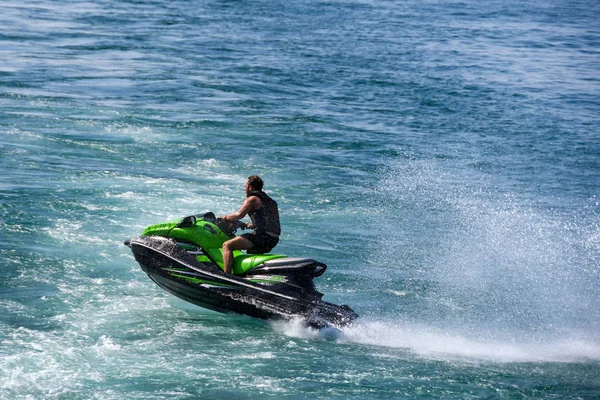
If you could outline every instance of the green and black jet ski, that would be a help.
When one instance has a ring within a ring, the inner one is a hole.
[[[199,306],[219,312],[245,314],[256,318],[289,320],[300,318],[309,326],[317,328],[330,327],[345,327],[359,316],[347,305],[337,305],[322,301],[323,294],[315,289],[313,279],[323,274],[327,269],[326,265],[310,258],[293,258],[278,254],[254,254],[250,252],[234,251],[233,274],[227,274],[223,271],[222,244],[235,236],[235,231],[246,226],[242,223],[233,223],[215,217],[213,213],[209,212],[151,226],[145,229],[141,236],[126,241],[144,272],[160,287],[179,298]]]

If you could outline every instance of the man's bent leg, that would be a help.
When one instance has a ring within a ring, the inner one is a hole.
[[[223,257],[224,271],[227,273],[231,273],[232,268],[233,264],[233,250],[248,250],[252,248],[254,244],[247,239],[241,236],[238,236],[228,241],[224,242],[222,247],[223,253]]]

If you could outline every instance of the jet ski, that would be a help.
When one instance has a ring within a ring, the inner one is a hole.
[[[214,212],[189,216],[173,221],[153,225],[145,229],[141,235],[125,242],[131,249],[142,270],[162,289],[190,303],[222,313],[236,313],[267,320],[289,320],[300,319],[308,326],[319,329],[326,327],[343,328],[359,317],[349,306],[332,304],[322,300],[323,294],[316,290],[313,279],[324,274],[328,266],[311,258],[288,257],[281,254],[254,254],[250,251],[234,251],[234,261],[231,275],[223,271],[222,243],[234,237],[238,229],[245,229],[245,223],[235,223],[215,217]]]

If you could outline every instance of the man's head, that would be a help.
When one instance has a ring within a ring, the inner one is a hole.
[[[248,193],[255,190],[261,191],[263,187],[264,184],[262,180],[259,176],[253,175],[248,178],[246,184],[246,192]]]

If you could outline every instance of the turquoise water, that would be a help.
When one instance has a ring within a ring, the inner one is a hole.
[[[124,399],[263,398],[382,399],[413,398],[587,399],[600,397],[600,26],[598,1],[527,2],[423,1],[121,1],[75,2],[41,0],[24,2],[5,1],[0,10],[0,399]],[[263,175],[267,190],[280,204],[284,232],[277,250],[290,255],[312,257],[329,264],[328,272],[315,281],[327,301],[352,305],[362,318],[341,333],[306,329],[298,323],[268,323],[240,316],[221,315],[189,305],[160,290],[144,274],[122,242],[154,223],[208,210],[224,215],[241,205],[246,176]]]

